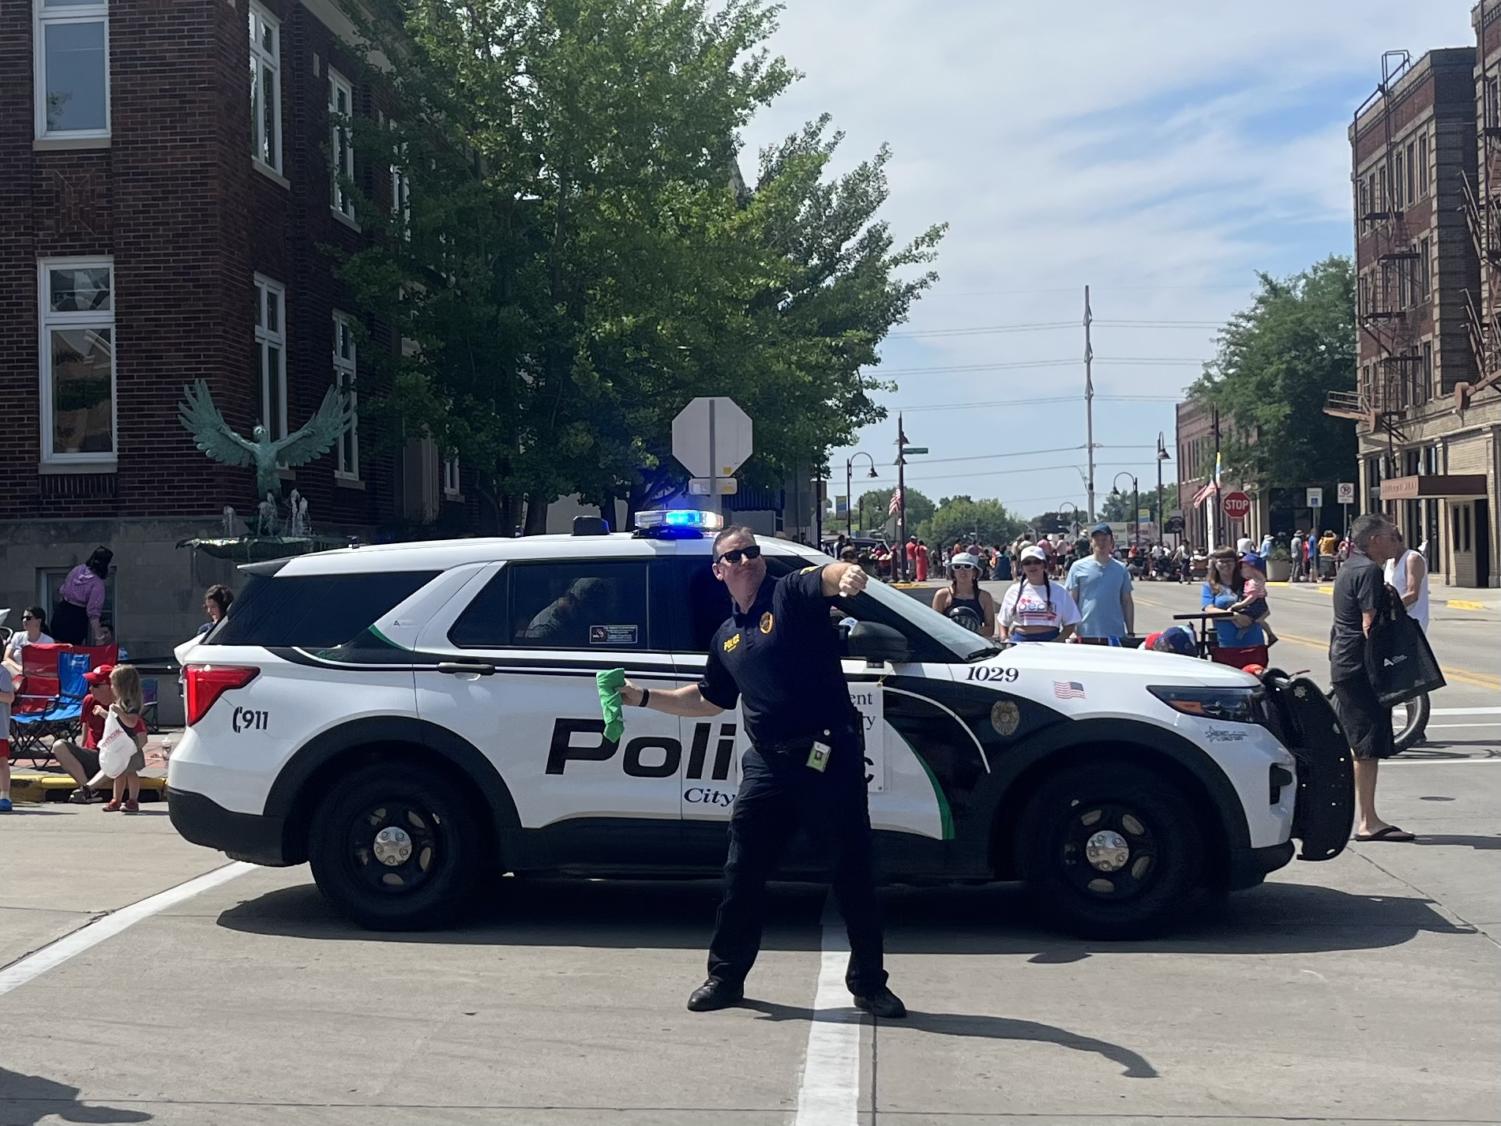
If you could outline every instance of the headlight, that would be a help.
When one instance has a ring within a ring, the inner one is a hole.
[[[1244,723],[1263,723],[1264,711],[1260,704],[1261,690],[1253,687],[1220,688],[1172,686],[1150,686],[1148,690],[1160,700],[1179,712],[1201,718]]]

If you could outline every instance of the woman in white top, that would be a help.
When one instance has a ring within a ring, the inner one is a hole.
[[[15,677],[21,676],[23,671],[22,650],[29,644],[53,644],[53,638],[44,633],[46,626],[45,612],[39,607],[30,607],[23,611],[22,619],[23,629],[13,634],[6,644],[3,662]],[[0,738],[4,738],[6,733],[0,730]]]
[[[1410,617],[1417,621],[1426,635],[1429,622],[1429,604],[1428,573],[1425,560],[1421,552],[1408,548],[1399,529],[1393,533],[1399,549],[1397,556],[1387,561],[1384,566],[1385,582],[1397,590]]]
[[[1075,602],[1063,586],[1047,577],[1045,553],[1033,545],[1022,551],[1020,558],[1022,578],[1008,590],[1003,601],[1000,616],[1002,626],[1014,642],[1066,640],[1074,631],[1081,617]]]

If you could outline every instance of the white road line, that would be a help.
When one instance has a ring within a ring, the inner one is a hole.
[[[814,1003],[815,1015],[810,1024],[794,1126],[856,1126],[858,1120],[861,1014],[854,1009],[844,980],[849,954],[844,927],[830,903],[826,904],[822,926],[821,961]]]
[[[1472,707],[1468,708],[1435,708],[1429,713],[1434,716],[1486,715],[1501,715],[1501,707]]]
[[[1494,722],[1457,723],[1447,724],[1428,724],[1424,730],[1453,729],[1469,729],[1501,727],[1501,721]]]
[[[1382,760],[1382,769],[1399,766],[1404,767],[1410,767],[1434,765],[1494,765],[1501,764],[1501,758],[1456,758],[1452,759],[1390,759]]]
[[[0,996],[7,994],[72,958],[118,934],[141,921],[255,869],[255,865],[242,862],[233,862],[104,916],[21,959],[0,971]]]

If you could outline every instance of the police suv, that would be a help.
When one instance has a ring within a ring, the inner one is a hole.
[[[699,513],[645,513],[634,534],[609,534],[600,520],[581,519],[573,535],[365,546],[246,566],[249,581],[224,620],[201,641],[182,647],[188,727],[169,762],[170,819],[187,840],[272,867],[310,861],[316,885],[346,915],[372,929],[428,928],[453,917],[483,872],[554,872],[641,877],[715,874],[723,864],[744,736],[738,712],[700,720],[629,708],[620,741],[605,738],[594,673],[618,666],[647,688],[670,688],[701,677],[708,640],[731,611],[727,592],[710,570],[714,519]],[[866,725],[866,778],[880,874],[890,882],[1023,880],[1054,919],[1082,934],[1120,938],[1162,928],[1201,893],[1249,887],[1293,858],[1327,860],[1341,851],[1351,822],[1349,753],[1332,712],[1315,685],[1162,653],[1054,643],[999,648],[892,587],[876,583],[830,609],[845,642],[847,688]],[[771,577],[829,560],[811,549],[774,539],[761,541]],[[781,871],[790,879],[818,870],[813,850],[794,847]]]

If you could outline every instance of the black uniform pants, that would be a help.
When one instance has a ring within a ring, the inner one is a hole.
[[[837,740],[824,773],[807,767],[808,747],[783,751],[750,748],[742,759],[742,777],[732,814],[724,890],[709,951],[709,975],[733,983],[743,983],[759,951],[766,905],[766,885],[788,843],[800,826],[809,831],[820,853],[832,865],[832,890],[847,927],[850,950],[846,981],[851,992],[862,996],[886,984],[881,927],[875,892],[862,741],[858,734]]]

